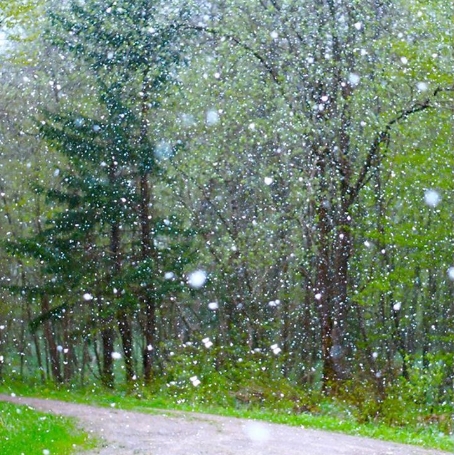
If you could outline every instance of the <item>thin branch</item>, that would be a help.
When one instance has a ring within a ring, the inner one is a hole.
[[[290,108],[296,118],[300,119],[302,117],[301,112],[295,105],[293,101],[287,96],[283,82],[284,78],[281,77],[275,66],[271,65],[267,59],[251,46],[230,33],[224,33],[219,30],[210,27],[194,25],[192,25],[187,28],[194,30],[207,33],[217,37],[232,41],[236,45],[252,55],[263,67],[272,80],[276,85],[279,92],[283,99],[287,100],[289,108]],[[303,37],[299,37],[301,42],[303,41]]]
[[[359,174],[356,184],[350,187],[348,191],[349,196],[348,201],[348,206],[352,205],[361,190],[370,178],[370,171],[379,156],[379,152],[382,145],[389,145],[390,137],[392,126],[415,113],[423,111],[430,108],[433,108],[432,99],[442,92],[454,91],[454,86],[452,87],[439,87],[434,91],[432,96],[421,102],[416,103],[407,109],[402,110],[398,115],[388,122],[382,130],[378,132],[371,145],[364,164]]]
[[[219,37],[226,39],[231,41],[255,57],[262,65],[275,83],[281,86],[279,75],[275,68],[257,51],[249,45],[245,43],[235,36],[228,33],[223,33],[213,28],[202,26],[198,26],[194,25],[189,27],[189,28],[197,31],[201,31]]]
[[[201,185],[193,178],[183,170],[174,163],[172,163],[173,167],[187,179],[191,181],[200,191],[204,200],[215,212],[221,223],[225,228],[227,232],[233,241],[235,241],[236,237],[232,231],[228,222],[216,205],[206,193],[205,188]]]

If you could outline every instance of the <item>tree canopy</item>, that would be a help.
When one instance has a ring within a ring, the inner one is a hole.
[[[235,393],[248,382],[277,381],[334,396],[367,392],[362,411],[370,419],[403,382],[416,387],[418,376],[426,377],[440,407],[452,398],[452,300],[454,291],[452,146],[454,93],[451,6],[448,1],[305,1],[287,0],[192,2],[70,0],[61,4],[51,1],[1,4],[5,40],[20,36],[2,67],[4,113],[0,123],[0,152],[2,299],[0,316],[0,374],[83,383],[94,378],[111,388],[123,380],[131,387],[141,384],[151,389],[169,388],[179,395],[194,387],[193,378],[231,377]]]

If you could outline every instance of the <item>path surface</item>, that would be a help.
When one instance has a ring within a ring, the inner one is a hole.
[[[425,450],[417,447],[340,434],[234,418],[230,418],[193,413],[160,411],[155,415],[50,400],[0,395],[0,400],[29,405],[38,410],[77,418],[85,429],[103,438],[103,447],[83,454],[88,455],[272,455],[440,455],[449,453],[433,450]]]

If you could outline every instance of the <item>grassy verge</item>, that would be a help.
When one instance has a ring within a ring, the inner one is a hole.
[[[133,394],[123,391],[111,391],[99,388],[75,389],[58,389],[40,386],[32,387],[21,384],[10,385],[2,384],[0,388],[0,392],[9,393],[14,393],[26,396],[37,396],[95,405],[114,407],[118,409],[133,410],[148,413],[155,413],[161,410],[176,410],[200,412],[233,417],[248,418],[283,424],[343,433],[352,435],[368,437],[400,443],[410,444],[454,452],[454,440],[452,436],[442,433],[436,425],[429,425],[394,427],[385,425],[381,423],[372,423],[360,424],[338,403],[328,400],[320,406],[322,412],[317,414],[307,413],[296,414],[292,412],[262,408],[231,407],[212,406],[194,401],[184,400],[176,400],[164,395],[148,395],[137,391]]]
[[[0,402],[0,431],[1,455],[18,455],[24,453],[28,455],[38,455],[49,454],[68,455],[73,453],[77,450],[87,449],[95,445],[94,440],[89,439],[88,435],[77,428],[72,420],[35,411],[28,407],[4,402]]]

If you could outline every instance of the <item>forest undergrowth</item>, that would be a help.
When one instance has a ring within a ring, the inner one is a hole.
[[[197,359],[176,355],[166,367],[166,373],[160,376],[156,375],[151,385],[146,386],[139,381],[127,384],[121,381],[121,368],[117,371],[118,377],[116,388],[101,387],[96,379],[82,384],[67,384],[43,383],[37,380],[4,380],[0,385],[0,392],[28,396],[35,396],[150,413],[173,409],[264,420],[272,422],[351,434],[445,450],[454,450],[452,403],[441,389],[442,384],[437,383],[436,365],[432,365],[430,373],[415,367],[407,379],[399,378],[378,393],[375,384],[370,381],[346,380],[330,396],[322,392],[315,382],[313,386],[300,387],[289,378],[273,372],[272,360],[267,364],[257,364],[246,360],[217,371],[213,354],[206,353]]]

